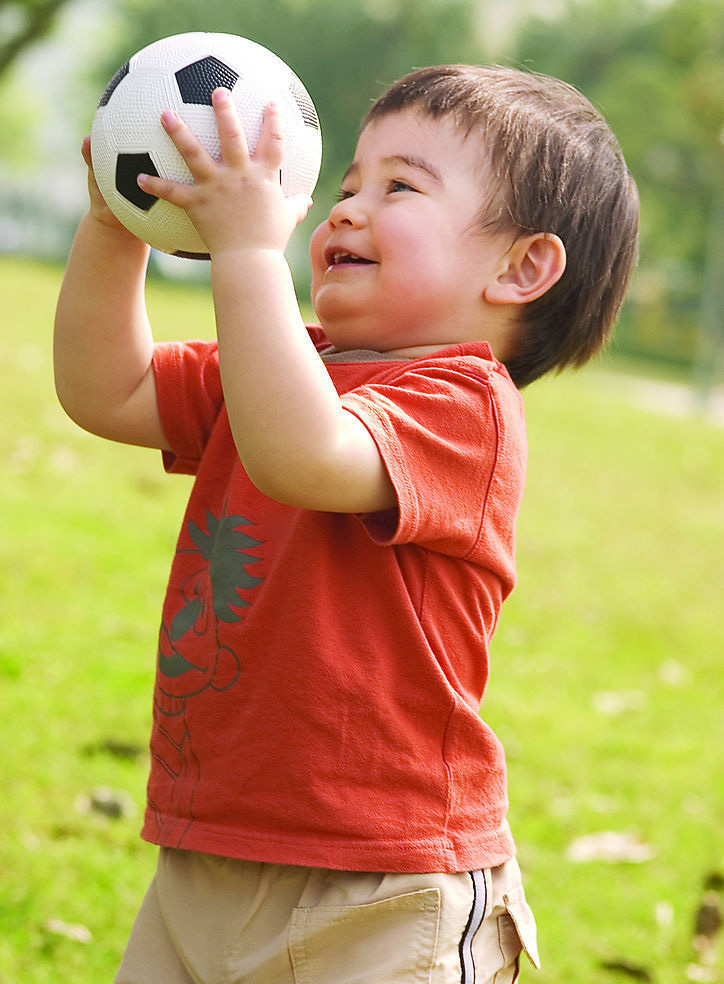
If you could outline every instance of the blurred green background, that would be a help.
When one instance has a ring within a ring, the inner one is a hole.
[[[132,53],[159,37],[188,30],[227,31],[249,37],[279,53],[303,79],[318,109],[323,128],[324,158],[313,218],[325,215],[354,147],[357,123],[372,99],[392,80],[414,66],[451,61],[495,62],[555,74],[581,88],[611,123],[640,189],[642,204],[641,264],[617,334],[616,351],[693,376],[703,400],[712,395],[721,367],[724,278],[724,6],[720,0],[315,0],[11,0],[0,0],[0,250],[63,258],[84,200],[83,176],[76,152],[107,79]],[[306,231],[295,238],[291,253],[301,296],[306,296]],[[180,275],[179,266],[159,257],[167,275]]]
[[[303,225],[289,250],[301,298],[307,296],[307,232],[328,209],[354,148],[357,123],[371,101],[389,82],[415,65],[453,61],[494,62],[548,72],[577,85],[603,112],[619,138],[642,198],[641,260],[610,354],[580,374],[542,381],[525,391],[531,446],[530,471],[520,524],[518,589],[507,606],[493,648],[493,674],[484,714],[507,745],[511,781],[512,819],[541,936],[544,970],[524,968],[522,980],[544,984],[613,984],[631,979],[666,984],[724,981],[721,933],[697,934],[697,914],[720,911],[724,892],[724,687],[722,630],[724,495],[723,291],[724,173],[724,3],[712,0],[179,0],[0,0],[0,453],[7,475],[0,487],[0,831],[0,984],[108,983],[153,867],[154,851],[137,838],[145,781],[156,629],[162,594],[189,483],[163,477],[157,454],[91,439],[65,419],[53,395],[50,351],[53,309],[73,231],[85,204],[85,170],[78,150],[107,79],[134,51],[159,37],[188,30],[237,32],[270,47],[292,66],[313,96],[323,128],[324,157],[313,217]],[[157,338],[214,334],[206,265],[155,256],[148,299]]]

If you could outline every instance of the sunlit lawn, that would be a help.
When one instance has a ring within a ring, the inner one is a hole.
[[[526,394],[531,450],[529,481],[519,529],[519,587],[508,605],[494,646],[492,682],[484,713],[508,747],[513,821],[531,902],[538,918],[544,969],[523,971],[523,980],[549,984],[598,984],[635,979],[675,984],[691,979],[723,981],[721,968],[701,969],[692,946],[693,919],[707,874],[724,869],[724,748],[721,621],[724,430],[695,417],[679,418],[636,409],[598,369],[535,384]],[[2,482],[0,588],[0,739],[4,751],[0,777],[0,984],[109,983],[154,863],[154,850],[137,838],[144,792],[155,638],[163,590],[189,480],[164,476],[158,454],[104,443],[77,430],[55,405],[50,366],[51,322],[61,271],[5,258],[0,263],[0,374]],[[149,301],[158,337],[211,335],[211,309],[205,291],[153,284]],[[566,852],[574,838],[604,831],[631,834],[650,847],[651,859],[643,863],[574,863]],[[83,807],[90,792],[104,786],[131,799],[136,814],[114,819]],[[130,757],[115,754],[108,742],[129,746]],[[629,973],[605,968],[605,963],[623,963]]]

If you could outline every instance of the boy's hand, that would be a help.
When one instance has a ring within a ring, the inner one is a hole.
[[[221,160],[216,162],[177,114],[167,111],[162,115],[162,124],[190,170],[195,183],[187,184],[139,174],[139,184],[146,192],[164,199],[186,211],[213,258],[226,251],[255,249],[284,251],[292,233],[311,205],[311,199],[305,195],[284,198],[280,181],[280,168],[284,157],[280,113],[272,103],[266,109],[261,135],[254,155],[250,155],[241,123],[227,89],[217,89],[212,97],[220,139]]]
[[[116,217],[108,206],[99,189],[94,174],[91,155],[91,139],[88,135],[82,142],[81,152],[88,169],[88,190],[90,202],[90,212],[94,219],[111,229],[122,232],[131,238],[136,239],[123,225]]]

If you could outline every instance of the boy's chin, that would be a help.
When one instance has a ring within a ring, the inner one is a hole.
[[[359,335],[354,332],[346,331],[333,323],[326,322],[319,318],[319,322],[327,338],[337,351],[374,350],[378,347],[363,334]]]

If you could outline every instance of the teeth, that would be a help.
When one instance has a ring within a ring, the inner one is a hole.
[[[346,262],[366,262],[364,259],[356,254],[345,252],[335,252],[332,257],[332,261],[334,265],[340,264]]]

